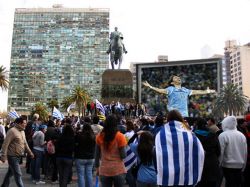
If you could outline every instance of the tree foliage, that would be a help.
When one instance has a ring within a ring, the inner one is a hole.
[[[79,115],[79,117],[82,111],[82,116],[84,116],[87,102],[91,101],[90,100],[90,97],[87,91],[79,86],[76,86],[72,93],[70,97],[71,101],[76,103],[76,106],[78,110]]]
[[[8,88],[9,83],[8,78],[8,72],[5,67],[4,68],[1,64],[0,69],[0,88],[3,90],[7,90]]]
[[[53,99],[49,100],[49,102],[47,104],[51,111],[51,115],[53,113],[53,109],[54,107],[59,108],[58,100],[56,99]]]
[[[37,102],[33,108],[32,107],[31,115],[32,117],[35,113],[39,114],[39,118],[43,121],[47,121],[49,116],[49,115],[46,105],[42,104],[44,103],[39,102],[38,103]]]
[[[243,94],[237,87],[236,85],[230,84],[226,84],[221,90],[217,98],[216,99],[214,107],[213,112],[214,115],[223,117],[225,115],[223,114],[230,115],[237,115],[241,113],[244,113],[245,108],[248,102],[248,97]]]

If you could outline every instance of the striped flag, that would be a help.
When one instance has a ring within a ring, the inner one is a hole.
[[[55,106],[53,110],[52,116],[58,119],[63,120],[64,118],[64,116]]]
[[[105,116],[105,110],[102,104],[96,99],[96,108],[99,109],[100,113]]]
[[[16,109],[11,109],[11,110],[8,114],[8,116],[15,119],[15,118],[19,118],[19,116],[15,110]]]
[[[130,146],[126,146],[125,151],[126,149],[126,155],[127,155],[125,159],[123,159],[124,163],[125,166],[127,171],[137,162],[137,158],[133,151],[131,150]]]
[[[76,103],[74,102],[75,103],[71,103],[67,109],[68,114],[72,108],[73,110],[76,106]]]
[[[171,121],[165,125],[157,134],[155,140],[156,151],[157,167],[157,184],[164,186],[187,185],[195,185],[200,181],[203,168],[204,160],[204,151],[202,146],[198,138],[190,131],[186,129],[184,125],[180,122],[176,121]]]

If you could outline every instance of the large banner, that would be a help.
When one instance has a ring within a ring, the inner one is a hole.
[[[181,77],[182,81],[182,86],[189,89],[200,90],[204,90],[208,87],[217,91],[221,88],[221,75],[222,77],[221,68],[221,59],[205,59],[203,60],[181,61],[162,63],[141,64],[137,65],[137,69],[138,83],[137,87],[138,93],[138,100],[146,105],[148,113],[151,115],[155,115],[160,111],[166,114],[167,110],[167,99],[166,95],[156,93],[156,92],[142,85],[142,81],[147,81],[153,86],[159,88],[165,88],[168,86],[167,83],[171,75],[177,75]],[[215,93],[210,95],[194,96],[189,97],[189,116],[192,117],[206,116],[210,114],[212,110],[212,106],[215,99]]]

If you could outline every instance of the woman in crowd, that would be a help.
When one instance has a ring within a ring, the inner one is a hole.
[[[93,176],[92,175],[92,171],[94,162],[95,144],[95,135],[90,125],[91,124],[85,123],[83,126],[82,131],[81,131],[76,135],[75,142],[75,159],[77,171],[78,179],[78,186],[81,187],[91,187],[93,186],[92,181]]]
[[[45,182],[40,180],[40,169],[42,165],[42,162],[44,158],[45,144],[46,144],[45,139],[45,134],[47,130],[47,125],[40,125],[39,127],[39,131],[37,131],[33,134],[32,138],[33,142],[33,152],[35,156],[35,157],[31,162],[31,172],[33,183],[38,184],[45,184]]]
[[[200,140],[205,152],[205,157],[203,170],[201,180],[198,184],[197,187],[215,187],[217,186],[218,178],[220,175],[219,160],[220,150],[220,146],[219,142],[218,137],[215,133],[210,132],[208,128],[207,129],[207,124],[206,120],[199,118],[196,122],[196,128],[195,133],[196,135],[199,139]]]
[[[56,152],[56,157],[57,166],[59,174],[59,181],[60,187],[66,187],[68,182],[71,171],[72,170],[73,156],[75,142],[74,137],[74,132],[72,126],[67,124],[67,125],[64,126],[62,134],[56,142],[55,146]]]
[[[139,131],[130,139],[128,143],[131,148],[131,149],[137,156],[138,163],[137,180],[137,187],[156,187],[156,164],[153,159],[155,155],[154,143],[154,139],[152,134],[150,132],[146,131]],[[138,145],[137,143],[133,143],[135,139],[139,134],[140,136]]]
[[[97,135],[96,140],[96,148],[95,161],[95,165],[97,169],[97,176],[99,173],[102,187],[112,187],[114,184],[114,187],[120,187],[124,186],[125,176],[126,171],[123,160],[126,156],[125,147],[127,143],[124,135],[117,130],[117,125],[119,122],[117,116],[111,115],[106,118],[103,129],[101,133]],[[101,158],[101,164],[99,163]]]

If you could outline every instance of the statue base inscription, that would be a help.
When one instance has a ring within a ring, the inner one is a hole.
[[[102,100],[106,103],[108,103],[112,101],[129,102],[134,102],[133,93],[133,78],[132,74],[129,70],[125,69],[119,69],[117,70],[107,70],[103,73],[102,78]]]

